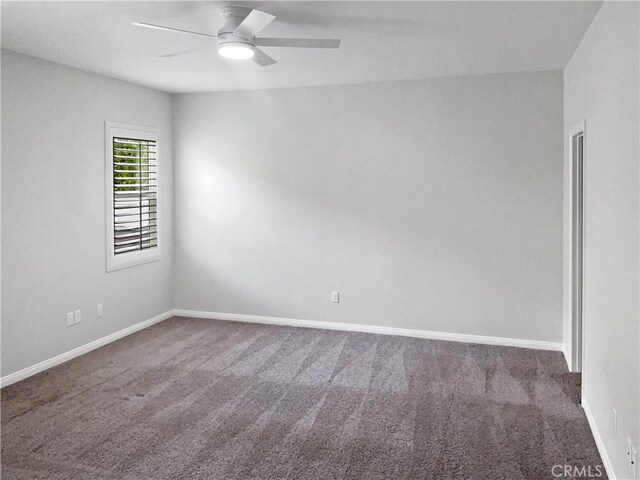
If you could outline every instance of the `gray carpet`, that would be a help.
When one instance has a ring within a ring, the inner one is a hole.
[[[600,466],[601,461],[582,410],[577,403],[580,379],[568,373],[561,353],[364,334],[193,319],[173,318],[2,390],[2,479],[326,479],[532,479],[553,479],[553,465]]]

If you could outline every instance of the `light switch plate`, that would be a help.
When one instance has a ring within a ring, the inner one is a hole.
[[[67,312],[67,327],[74,325],[74,314],[73,312],[69,312],[68,314]]]

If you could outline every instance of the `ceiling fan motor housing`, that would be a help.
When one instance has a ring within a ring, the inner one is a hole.
[[[233,33],[240,24],[248,16],[252,9],[243,7],[238,7],[231,6],[227,7],[223,7],[220,11],[220,15],[223,20],[223,24],[218,33],[218,46],[226,44],[244,44],[254,46],[253,42],[251,40],[233,35]]]

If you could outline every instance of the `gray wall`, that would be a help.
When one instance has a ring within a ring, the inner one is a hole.
[[[512,74],[386,83],[244,92],[178,95],[175,104],[176,308],[374,325],[547,341],[562,341],[562,76],[561,72]],[[329,302],[332,289],[342,292],[339,305]]]
[[[639,197],[639,54],[639,6],[637,2],[605,2],[569,63],[564,73],[565,163],[565,304],[570,300],[569,289],[570,267],[569,263],[570,227],[569,197],[570,191],[568,136],[571,129],[582,120],[586,120],[585,197],[585,254],[584,317],[585,331],[584,400],[590,408],[618,478],[631,478],[626,456],[628,436],[632,439],[637,450],[640,446],[639,300]],[[617,436],[613,431],[612,408],[617,408],[619,429]],[[566,304],[565,339],[570,325]]]
[[[2,376],[6,375],[167,311],[173,307],[172,248],[172,108],[170,95],[3,50],[2,55],[2,343]],[[161,128],[164,140],[163,177],[160,181],[165,199],[161,214],[163,253],[161,261],[109,273],[105,269],[105,181],[104,120]],[[66,328],[66,312],[82,308],[83,322]],[[96,318],[97,303],[104,304],[104,317]]]

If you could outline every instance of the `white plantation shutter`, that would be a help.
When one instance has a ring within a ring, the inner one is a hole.
[[[157,246],[157,174],[156,141],[148,140],[113,137],[113,194],[114,254],[118,254],[155,247]]]
[[[107,140],[107,270],[109,271],[159,259],[158,227],[159,211],[158,182],[158,142],[159,132],[155,129],[107,123],[106,128]]]

